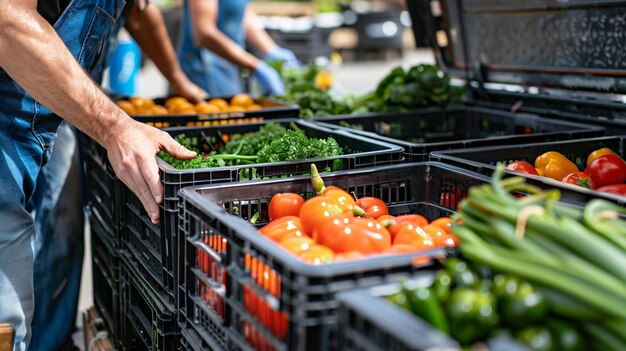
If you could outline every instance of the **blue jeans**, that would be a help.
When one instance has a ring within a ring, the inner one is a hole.
[[[76,146],[77,137],[72,127],[67,123],[63,123],[59,129],[55,147],[47,164],[42,168],[36,188],[35,225],[38,239],[35,243],[34,284],[35,308],[32,323],[32,336],[30,346],[30,351],[43,350],[56,350],[69,341],[74,330],[80,287],[84,246],[84,220],[80,195],[78,158]]]
[[[32,200],[40,170],[49,158],[61,119],[42,106],[14,82],[4,71],[0,70],[0,141],[0,321],[12,323],[16,329],[15,350],[26,350],[31,337],[31,322],[34,308],[33,289],[33,252],[30,241],[35,233],[35,225],[30,212],[37,203]],[[83,68],[90,72],[96,67],[112,27],[125,5],[125,0],[108,1],[104,0],[72,0],[64,12],[53,27],[70,52]]]

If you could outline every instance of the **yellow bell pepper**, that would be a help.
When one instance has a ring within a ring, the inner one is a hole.
[[[562,181],[564,177],[571,173],[577,172],[579,171],[576,165],[560,153],[552,151],[543,154],[536,158],[534,165],[540,175],[560,181]]]
[[[596,159],[603,156],[608,155],[613,155],[617,156],[621,158],[619,155],[610,149],[606,147],[596,150],[589,154],[589,155],[587,159],[587,166],[588,166]]]

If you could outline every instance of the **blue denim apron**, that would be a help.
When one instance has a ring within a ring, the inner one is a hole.
[[[26,350],[31,336],[30,328],[34,305],[33,298],[33,254],[31,246],[31,238],[35,231],[29,205],[35,189],[37,178],[42,167],[49,157],[61,119],[37,102],[14,82],[4,71],[0,70],[0,153],[0,320],[14,325],[16,329],[15,350]],[[125,0],[73,0],[55,24],[54,28],[72,54],[87,72],[93,72],[108,41],[109,33],[125,4]]]
[[[73,162],[77,163],[75,152],[79,136],[66,121],[59,128],[54,150],[49,161],[41,171],[37,182],[34,203],[36,212],[35,225],[39,240],[35,242],[34,284],[35,300],[35,308],[32,323],[32,336],[29,347],[30,351],[55,350],[70,342],[75,326],[81,282],[84,247],[82,204],[76,173],[67,179]],[[101,83],[103,74],[112,45],[130,10],[127,6],[109,32],[110,40],[105,41],[90,73],[91,78],[97,83]],[[63,198],[59,197],[63,190]]]
[[[239,68],[233,64],[205,48],[197,47],[189,13],[189,4],[186,0],[184,6],[180,41],[177,49],[177,53],[183,70],[192,81],[213,96],[231,96],[243,92],[243,86]],[[245,33],[243,25],[243,19],[248,0],[223,0],[218,2],[218,15],[217,26],[220,31],[242,47],[245,47]]]

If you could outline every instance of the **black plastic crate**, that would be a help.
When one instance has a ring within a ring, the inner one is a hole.
[[[90,216],[92,271],[93,293],[94,304],[100,312],[106,324],[109,331],[113,334],[114,338],[119,338],[121,330],[120,323],[121,316],[120,314],[121,300],[120,296],[121,260],[119,254],[114,248],[110,240],[111,233],[98,219]]]
[[[463,168],[486,175],[491,175],[499,162],[508,163],[515,161],[526,161],[534,165],[535,158],[548,151],[555,151],[560,152],[577,165],[581,172],[585,168],[587,156],[592,152],[603,147],[607,147],[611,149],[622,157],[626,157],[626,135],[617,137],[605,137],[546,143],[474,148],[463,150],[456,150],[436,152],[431,154],[431,159]],[[513,172],[506,172],[512,175],[521,176],[527,178],[527,182],[545,189],[558,188],[561,193],[561,200],[577,206],[583,206],[590,200],[596,198],[603,198],[626,208],[626,198],[619,196],[586,189],[582,187],[543,177]]]
[[[218,350],[223,349],[218,345],[214,343],[208,343],[192,328],[188,329],[181,325],[180,350],[183,351],[197,351],[214,350]]]
[[[151,296],[158,301],[160,306],[169,313],[176,313],[176,307],[171,300],[171,294],[169,290],[164,288],[160,283],[160,277],[155,275],[146,265],[144,260],[139,259],[128,250],[124,250],[120,255],[122,259],[122,273],[124,282],[126,282],[130,279],[141,285],[145,290],[150,292]]]
[[[338,293],[339,307],[339,331],[340,351],[381,351],[385,350],[406,351],[449,350],[461,350],[460,344],[449,336],[437,330],[427,322],[386,300],[385,297],[399,291],[401,286],[397,283]],[[487,349],[493,351],[530,351],[530,349],[518,343],[506,336],[500,336],[486,341]],[[420,272],[408,283],[416,286],[427,286],[433,278],[432,272]]]
[[[123,309],[124,327],[122,339],[122,343],[125,350],[158,350],[162,351],[177,350],[180,336],[178,324],[176,320],[176,314],[169,309],[149,286],[143,278],[143,273],[126,264],[129,260],[126,253],[122,253],[124,263],[123,272]]]
[[[420,254],[372,257],[364,260],[334,263],[320,266],[306,264],[256,232],[256,228],[246,221],[255,213],[261,214],[257,225],[267,223],[267,206],[272,196],[279,192],[294,192],[310,196],[313,192],[308,176],[299,178],[184,188],[181,192],[184,202],[181,212],[181,231],[179,251],[186,253],[179,264],[179,317],[185,327],[193,326],[207,342],[217,340],[222,348],[283,350],[300,349],[337,349],[337,302],[335,293],[353,288],[370,286],[405,278],[422,268],[410,263],[418,256],[432,257],[450,254],[450,250],[434,250]],[[325,176],[325,184],[343,187],[359,196],[378,196],[387,202],[392,214],[420,213],[430,219],[452,214],[470,186],[487,183],[490,178],[438,163],[420,163],[342,172]]]
[[[343,131],[336,131],[322,127],[310,122],[296,119],[276,120],[276,122],[288,127],[293,124],[302,130],[310,137],[326,138],[330,136],[334,137],[339,144],[354,152],[341,156],[321,159],[287,162],[189,170],[177,170],[162,160],[157,160],[161,171],[161,179],[164,186],[164,201],[161,207],[161,219],[159,225],[152,224],[139,199],[124,185],[119,183],[123,190],[123,200],[125,204],[123,238],[124,245],[150,270],[152,275],[160,279],[159,286],[153,286],[154,290],[162,288],[168,291],[173,304],[176,300],[174,285],[175,278],[174,273],[178,261],[177,238],[179,201],[178,192],[181,188],[188,186],[241,181],[244,172],[251,178],[255,173],[257,178],[280,177],[309,173],[311,161],[315,163],[320,170],[331,169],[338,164],[346,170],[399,163],[403,162],[402,148],[382,142],[372,141],[360,136],[355,136]],[[184,133],[189,136],[197,136],[202,139],[201,135],[217,139],[229,135],[258,131],[265,123],[253,123],[245,125],[201,128],[172,128],[167,131],[172,135]]]
[[[88,200],[92,215],[107,227],[110,237],[110,241],[114,249],[121,249],[121,244],[122,208],[120,183],[115,175],[110,165],[106,160],[106,151],[94,141],[83,144],[86,146],[84,152],[85,156],[87,191]]]
[[[376,140],[384,141],[404,147],[407,162],[416,162],[427,161],[429,153],[440,150],[463,149],[471,147],[503,145],[576,139],[601,136],[604,131],[603,127],[545,118],[525,113],[513,113],[490,108],[462,105],[453,105],[445,108],[431,108],[418,111],[401,113],[372,113],[361,115],[345,115],[317,118],[316,122],[328,127],[344,130]],[[364,130],[357,130],[349,126],[360,127]]]

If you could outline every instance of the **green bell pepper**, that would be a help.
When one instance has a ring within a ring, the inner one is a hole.
[[[541,292],[534,289],[532,285],[513,276],[507,275],[506,276],[498,275],[494,278],[494,286],[493,290],[498,300],[498,311],[504,323],[514,329],[518,329],[535,324],[545,318],[548,310],[548,306]]]
[[[496,308],[496,301],[494,296],[489,292],[465,288],[457,288],[452,293],[446,307],[451,336],[463,345],[467,345],[485,338],[498,323],[499,319]]]

